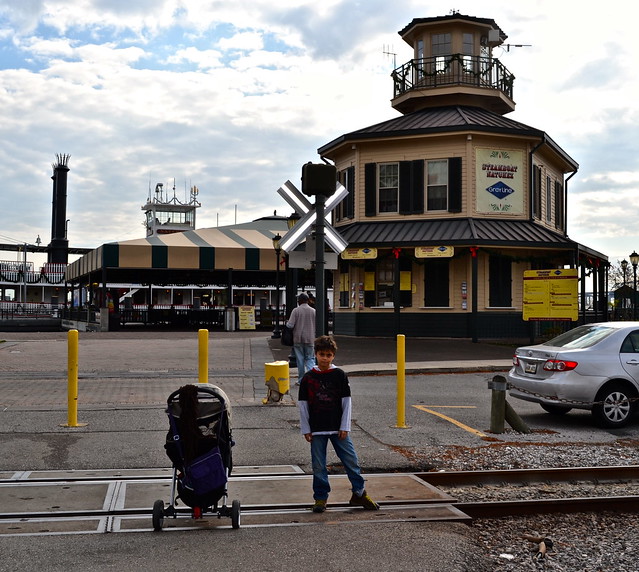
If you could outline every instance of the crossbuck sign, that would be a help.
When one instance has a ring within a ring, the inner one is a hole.
[[[293,251],[312,231],[312,226],[317,217],[316,208],[307,199],[291,182],[288,181],[278,189],[278,193],[301,217],[297,224],[284,235],[280,242],[280,247],[287,252]],[[344,251],[349,243],[329,223],[324,222],[325,240],[333,251],[338,254]],[[324,210],[324,218],[348,195],[348,191],[341,183],[336,182],[336,192],[326,199]]]

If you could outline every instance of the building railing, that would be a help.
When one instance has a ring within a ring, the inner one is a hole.
[[[33,285],[34,284],[49,284],[60,285],[64,283],[67,264],[61,263],[46,263],[41,267],[39,271],[35,271],[33,263],[29,262],[25,264],[21,262],[9,261],[0,261],[0,283],[23,284]]]
[[[2,301],[0,304],[0,319],[7,320],[29,318],[41,318],[60,317],[62,308],[59,304],[20,302],[14,302]]]
[[[445,56],[437,56],[412,60],[395,69],[392,73],[394,84],[394,97],[398,97],[409,91],[460,85],[499,90],[512,100],[514,77],[498,59],[480,56],[471,56],[460,54],[452,54]]]

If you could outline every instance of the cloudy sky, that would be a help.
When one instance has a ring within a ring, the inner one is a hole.
[[[86,247],[144,236],[142,207],[157,181],[175,190],[181,200],[190,184],[200,188],[197,227],[242,223],[274,212],[288,216],[290,209],[275,191],[287,178],[299,185],[302,163],[319,161],[317,148],[340,135],[399,115],[388,104],[392,94],[391,70],[412,58],[412,52],[397,33],[414,18],[447,15],[453,8],[463,14],[494,19],[510,38],[495,54],[516,77],[514,91],[517,108],[509,117],[548,132],[581,166],[569,183],[569,237],[618,261],[639,247],[639,82],[636,66],[639,54],[635,23],[619,0],[608,0],[604,9],[588,10],[577,0],[459,1],[454,4],[437,0],[250,0],[0,0],[0,159],[3,167],[0,218],[0,242],[34,242],[38,234],[46,245],[51,237],[52,164],[57,153],[70,154],[68,209],[70,245]],[[0,253],[0,258],[11,259],[15,254]]]

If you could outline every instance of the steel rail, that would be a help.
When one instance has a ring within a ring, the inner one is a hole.
[[[0,486],[13,485],[51,484],[105,482],[117,481],[130,482],[157,481],[171,481],[173,477],[171,468],[171,474],[129,475],[80,476],[50,477],[33,477],[14,479],[0,479]],[[271,478],[284,477],[291,478],[301,476],[308,476],[303,473],[289,473],[274,472],[270,473],[235,473],[229,478],[232,480],[251,478]]]
[[[493,470],[475,471],[450,471],[415,473],[416,476],[435,486],[466,486],[484,484],[504,484],[539,483],[547,482],[554,483],[579,481],[586,482],[618,482],[639,481],[639,465],[631,465],[627,466],[575,467],[528,469]]]
[[[639,496],[617,496],[615,497],[592,497],[530,500],[492,501],[460,503],[452,503],[453,506],[474,519],[485,518],[496,518],[508,516],[517,516],[537,514],[580,513],[608,511],[615,512],[637,512],[639,508]]]
[[[474,471],[452,471],[417,473],[410,473],[434,486],[468,486],[484,484],[559,483],[587,482],[604,483],[623,483],[639,481],[639,466],[620,466]],[[639,495],[619,496],[492,501],[460,502],[453,501],[449,504],[472,518],[490,518],[519,515],[602,511],[635,512],[639,509]],[[151,516],[152,508],[111,508],[96,510],[49,511],[0,513],[0,520],[77,518],[100,518],[116,516]],[[91,476],[35,479],[1,479],[0,486],[16,486],[58,483],[118,481],[137,482],[145,481],[172,480],[170,475],[153,476],[124,475],[120,476]],[[308,503],[270,505],[242,505],[242,513],[293,512],[308,509]],[[387,507],[432,504],[427,501],[398,500],[381,502],[381,508]],[[281,478],[281,473],[263,474],[242,474],[234,478]],[[191,515],[191,508],[176,508],[176,515]],[[334,508],[349,508],[347,503],[336,503]],[[285,475],[288,477],[305,475]]]

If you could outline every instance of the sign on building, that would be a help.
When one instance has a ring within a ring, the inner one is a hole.
[[[476,148],[476,210],[480,213],[496,213],[523,214],[525,202],[523,155],[522,150]]]
[[[576,321],[578,317],[578,277],[576,269],[552,269],[548,270],[536,270],[524,271],[523,288],[523,317],[524,321],[533,320],[567,320]]]

